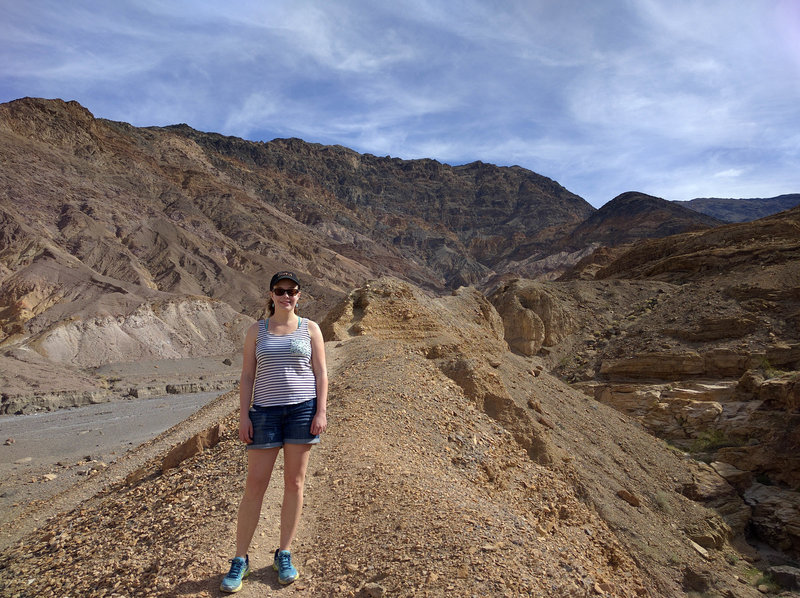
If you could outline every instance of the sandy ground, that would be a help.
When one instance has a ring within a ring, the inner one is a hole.
[[[46,499],[93,472],[104,468],[126,452],[184,420],[224,391],[205,393],[170,395],[148,399],[118,401],[37,414],[0,417],[0,525],[12,519],[22,507],[33,501]]]

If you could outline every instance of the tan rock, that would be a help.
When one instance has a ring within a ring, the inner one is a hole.
[[[708,351],[704,353],[704,374],[708,376],[719,377],[737,377],[743,374],[752,364],[752,358],[749,353],[723,348],[719,348]],[[738,331],[731,336],[741,336]]]
[[[742,470],[728,463],[716,461],[709,464],[719,475],[740,492],[744,492],[752,483],[753,476],[751,472]]]
[[[710,555],[708,551],[704,548],[695,542],[690,539],[690,546],[702,556],[709,561]]]
[[[660,397],[658,391],[647,386],[641,387],[633,385],[614,385],[597,386],[595,389],[595,397],[598,401],[611,406],[629,415],[638,416],[643,416],[654,408]]]
[[[715,383],[705,382],[690,382],[682,382],[670,388],[665,388],[661,391],[661,395],[662,400],[670,400],[674,398],[683,399],[689,399],[695,401],[706,401],[724,403],[731,400],[736,389],[736,382],[721,381]]]
[[[699,501],[712,508],[721,516],[728,528],[711,521],[707,522],[707,526],[702,529],[694,529],[695,540],[700,544],[707,547],[719,548],[726,539],[743,533],[751,515],[751,509],[741,498],[734,487],[730,484],[710,466],[700,462],[694,462],[691,467],[692,475],[692,482],[682,487],[681,493],[694,500]],[[696,539],[709,537],[710,540]]]
[[[674,380],[697,376],[703,373],[705,369],[704,357],[693,351],[677,353],[659,353],[641,354],[634,357],[605,360],[601,363],[600,376],[611,379],[641,379]]]
[[[200,433],[195,435],[179,445],[173,448],[163,459],[161,468],[163,472],[178,466],[182,462],[187,459],[200,453],[203,449],[213,447],[219,442],[220,430],[220,425],[217,424]]]
[[[766,408],[789,411],[795,411],[800,409],[800,380],[795,373],[790,373],[778,378],[766,380],[760,386],[758,390],[758,398],[763,401]]]
[[[706,501],[723,496],[735,494],[735,489],[720,475],[711,467],[701,462],[692,463],[692,482],[684,486],[681,492],[686,496],[695,500]]]
[[[619,497],[632,506],[639,507],[641,503],[639,499],[633,494],[629,491],[625,489],[621,489],[617,492],[617,496]]]
[[[542,346],[553,346],[577,328],[577,322],[566,305],[542,284],[527,280],[516,280],[498,290],[489,298],[503,320],[505,340],[512,349],[528,356],[535,355]]]

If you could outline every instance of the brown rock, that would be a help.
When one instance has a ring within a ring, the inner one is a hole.
[[[620,489],[616,495],[625,501],[632,506],[639,507],[641,503],[639,499],[629,491],[624,489]]]
[[[748,471],[743,471],[728,463],[716,461],[709,464],[714,470],[740,493],[741,493],[751,486],[753,478],[753,474]]]
[[[744,493],[744,500],[752,507],[753,511],[751,523],[754,530],[759,537],[774,547],[800,557],[800,493],[775,487],[756,483]]]
[[[220,426],[217,424],[194,436],[172,449],[163,459],[161,468],[163,473],[177,466],[182,462],[187,459],[200,453],[203,449],[213,447],[219,442]]]
[[[577,328],[577,322],[570,312],[569,306],[543,285],[529,281],[516,280],[509,285],[505,285],[493,293],[490,299],[503,320],[505,340],[512,349],[528,356],[535,355],[542,346],[551,346],[556,344]]]

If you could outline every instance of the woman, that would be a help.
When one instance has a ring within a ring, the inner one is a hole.
[[[327,381],[326,364],[322,334],[317,323],[297,316],[297,304],[300,297],[299,280],[293,272],[281,271],[273,276],[270,283],[269,318],[255,322],[246,333],[240,388],[239,438],[247,445],[248,467],[245,491],[238,512],[236,543],[236,555],[221,585],[223,592],[238,592],[242,586],[242,579],[250,573],[248,550],[260,516],[262,503],[280,448],[284,449],[284,491],[280,523],[280,546],[275,552],[273,565],[280,583],[287,584],[297,579],[300,574],[292,564],[290,549],[301,516],[304,482],[311,446],[319,441],[319,435],[326,430]]]

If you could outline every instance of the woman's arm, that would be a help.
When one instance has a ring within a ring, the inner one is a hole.
[[[315,376],[316,383],[317,405],[316,413],[312,421],[311,430],[311,434],[318,435],[325,431],[327,424],[327,403],[328,383],[324,341],[320,328],[315,322],[309,320],[308,327],[312,350],[311,362],[312,370]]]
[[[249,411],[252,398],[256,366],[255,348],[258,332],[259,323],[255,322],[248,330],[246,335],[243,352],[243,362],[240,380],[239,436],[242,441],[248,444],[252,442],[253,438],[253,434],[252,423],[249,417]]]

